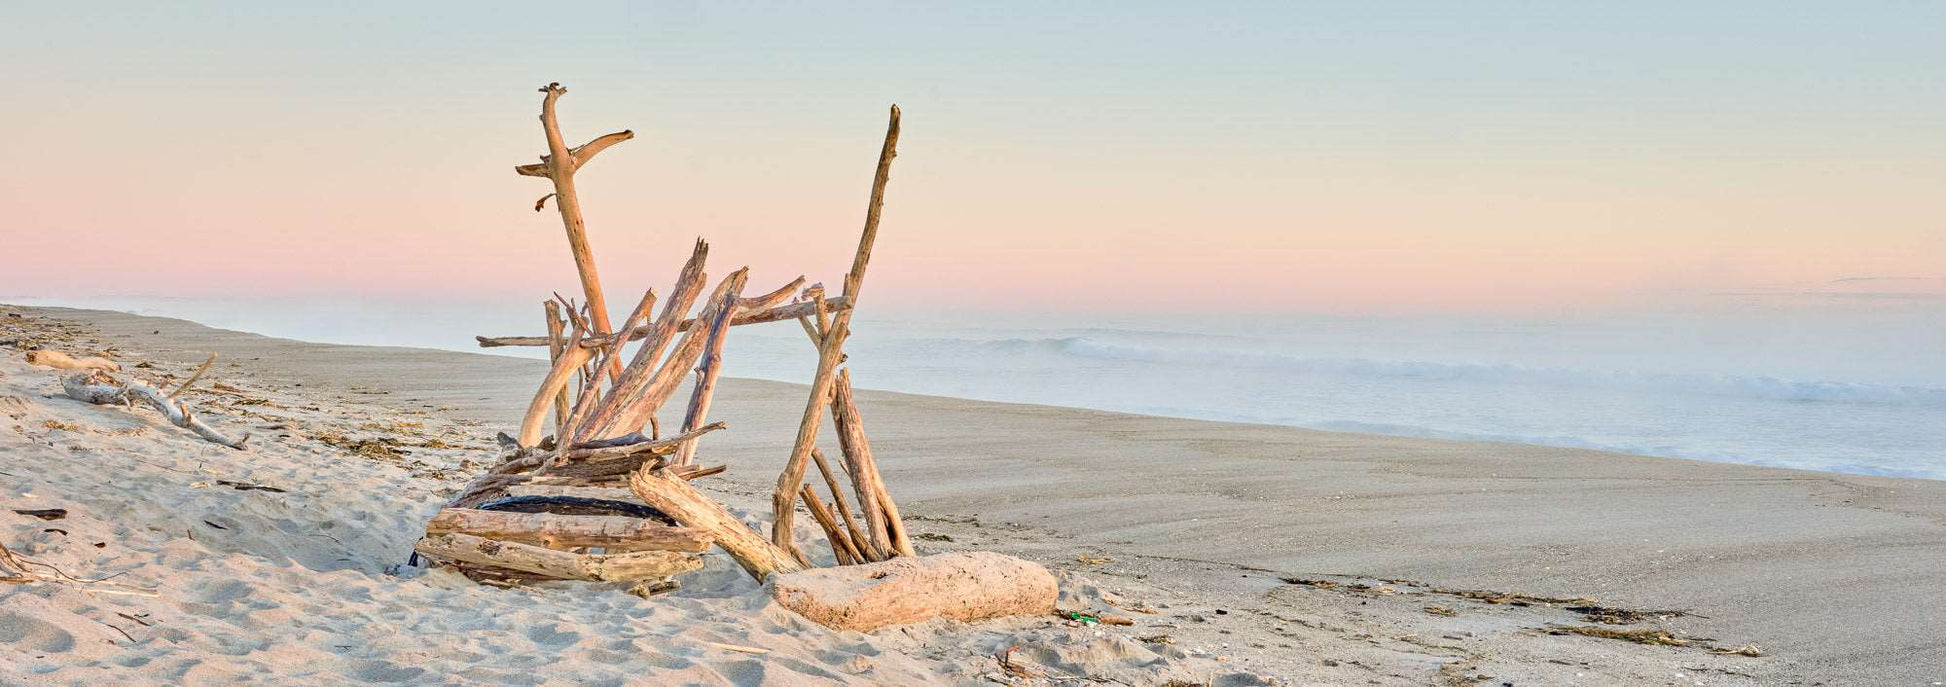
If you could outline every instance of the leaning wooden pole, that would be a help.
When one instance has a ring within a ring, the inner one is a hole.
[[[801,420],[791,455],[773,493],[773,542],[783,549],[801,557],[791,541],[791,528],[800,485],[805,475],[811,449],[815,444],[821,418],[831,397],[835,371],[842,358],[842,343],[848,335],[848,324],[855,310],[863,277],[877,234],[891,163],[896,156],[896,145],[900,130],[900,110],[894,104],[890,110],[888,127],[877,165],[864,226],[853,264],[844,281],[844,295],[851,306],[838,313],[822,331],[819,361],[810,396]]]
[[[633,137],[632,131],[626,130],[605,135],[574,149],[568,148],[562,135],[556,110],[556,102],[568,91],[558,83],[551,83],[539,90],[544,94],[540,117],[549,151],[540,164],[516,166],[517,173],[528,176],[544,176],[552,181],[554,188],[553,198],[562,219],[595,330],[599,334],[613,333],[596,267],[586,235],[585,224],[574,182],[575,172],[603,149]],[[620,376],[621,368],[619,360],[610,360],[609,373],[611,378]]]

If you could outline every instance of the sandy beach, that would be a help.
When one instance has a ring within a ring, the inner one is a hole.
[[[1061,576],[1063,608],[1128,613],[1133,627],[1076,626],[1055,617],[964,624],[940,621],[868,634],[830,632],[775,606],[720,553],[679,593],[643,600],[606,586],[555,582],[517,591],[484,588],[450,572],[401,568],[427,516],[480,466],[494,435],[514,422],[545,366],[539,361],[429,350],[308,344],[123,313],[3,306],[0,361],[0,544],[80,578],[105,577],[138,593],[114,594],[82,584],[0,585],[0,683],[7,684],[841,684],[1838,684],[1932,685],[1946,680],[1946,482],[1851,476],[1518,445],[1355,435],[864,391],[859,394],[884,474],[924,551],[993,550],[1039,561]],[[102,352],[151,374],[185,375],[213,351],[221,361],[192,398],[218,427],[254,434],[249,452],[220,449],[140,411],[88,406],[59,396],[59,372],[24,364],[22,350],[36,344]],[[730,468],[702,485],[737,509],[760,510],[791,440],[803,387],[735,378],[724,383],[715,415],[730,425],[703,444],[707,460]],[[1661,630],[1681,645],[1641,644],[1564,629]],[[1012,647],[1037,677],[1006,676],[993,656]],[[15,514],[12,510],[66,508],[60,521]],[[1755,644],[1762,656],[1721,653]]]

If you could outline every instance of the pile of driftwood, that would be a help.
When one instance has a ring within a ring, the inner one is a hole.
[[[555,106],[566,90],[553,83],[544,88],[540,116],[549,149],[539,163],[518,166],[518,174],[550,179],[554,190],[534,205],[539,212],[551,198],[563,221],[586,300],[579,304],[558,295],[544,305],[547,336],[478,338],[481,346],[547,346],[553,360],[514,436],[503,435],[498,461],[431,519],[415,551],[482,581],[505,583],[542,579],[638,581],[650,592],[676,588],[673,576],[701,568],[700,553],[719,545],[756,579],[806,569],[811,561],[791,540],[793,520],[800,501],[828,538],[839,564],[859,564],[915,555],[896,506],[881,480],[853,394],[843,351],[877,232],[884,193],[899,133],[899,110],[893,106],[855,259],[836,297],[800,278],[764,294],[745,296],[747,270],[735,270],[705,290],[708,245],[699,239],[666,299],[648,290],[619,327],[612,327],[575,192],[575,174],[600,152],[634,135],[625,129],[570,149],[562,137]],[[731,327],[797,319],[818,352],[816,373],[793,447],[774,492],[771,532],[766,538],[688,482],[724,468],[702,466],[697,461],[699,440],[724,426],[706,419],[723,365],[724,345]],[[694,374],[680,429],[663,437],[656,414]],[[815,446],[823,418],[829,412],[844,452],[838,471]],[[814,464],[826,493],[805,481]]]

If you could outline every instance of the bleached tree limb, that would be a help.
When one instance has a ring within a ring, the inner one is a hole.
[[[887,132],[876,169],[864,226],[852,267],[845,277],[844,295],[851,306],[835,315],[829,324],[819,328],[825,339],[821,342],[819,359],[810,394],[790,456],[773,493],[773,540],[778,546],[795,553],[790,534],[798,488],[802,482],[811,450],[815,444],[821,418],[831,398],[835,370],[843,358],[842,345],[849,333],[848,325],[854,313],[864,274],[878,231],[885,192],[900,130],[900,112],[895,104],[891,108]],[[813,297],[814,310],[822,315],[825,310],[822,297]]]
[[[821,450],[814,448],[811,453],[812,458],[825,482],[844,525],[855,548],[861,555],[861,562],[883,560],[889,557],[883,549],[878,548],[864,532],[860,530],[844,495]]]
[[[577,345],[568,345],[539,387],[524,416],[516,439],[521,447],[537,446],[541,438],[541,429],[552,399],[565,392],[567,384],[593,354],[593,350]],[[569,341],[577,341],[585,334],[578,326],[569,336]]]
[[[632,491],[645,502],[685,526],[702,530],[735,559],[752,577],[761,582],[773,574],[795,572],[804,568],[787,550],[776,546],[732,515],[720,504],[666,469],[640,469],[630,475],[629,484]]]
[[[516,168],[519,174],[536,176],[533,171],[543,171],[553,184],[556,206],[560,213],[590,312],[594,331],[605,334],[613,332],[592,253],[586,237],[585,224],[574,182],[575,171],[586,158],[580,158],[568,148],[562,136],[556,107],[558,100],[567,90],[556,82],[539,89],[545,94],[540,117],[548,147],[548,154],[543,158],[540,170],[524,165]],[[589,157],[609,146],[632,137],[632,133],[625,131],[603,137],[579,149]],[[610,378],[619,377],[621,370],[618,360],[609,370]]]
[[[622,433],[638,431],[652,419],[656,412],[675,392],[696,364],[703,351],[706,328],[691,328],[682,338],[640,392],[632,398],[624,398],[614,419],[606,425],[594,426],[586,436],[593,437],[604,437]],[[723,303],[734,303],[734,293],[742,288],[747,276],[747,267],[725,278],[713,291],[703,316],[707,320]]]
[[[731,320],[731,327],[767,323],[800,318],[814,314],[816,308],[812,302],[804,302],[787,304],[763,310],[741,312]],[[476,341],[481,348],[504,347],[537,347],[548,345],[545,336],[508,336],[498,337],[476,336]],[[842,297],[826,299],[828,311],[837,312],[849,308],[849,302]],[[636,328],[630,332],[630,341],[646,339],[653,330],[654,324]],[[591,336],[580,344],[589,347],[599,347],[606,344],[610,336]],[[677,326],[677,331],[686,331],[698,325],[697,319],[684,319]]]
[[[767,310],[780,305],[795,295],[805,282],[805,276],[800,276],[792,281],[771,292],[758,296],[739,298],[737,305],[737,312]]]
[[[167,394],[168,398],[175,398],[189,388],[205,374],[206,374],[218,357],[216,353],[211,353],[206,360],[190,377]]]
[[[63,380],[63,391],[68,397],[93,404],[126,404],[137,400],[157,410],[172,424],[191,431],[206,440],[232,449],[243,450],[250,435],[245,434],[238,438],[231,439],[200,420],[186,403],[172,399],[158,389],[133,381],[123,382],[101,371],[92,371],[87,373],[70,376]]]
[[[707,332],[697,370],[697,379],[690,398],[682,427],[685,432],[701,425],[708,413],[722,368],[722,353],[729,328],[729,322],[742,301],[740,294],[746,270],[740,270],[731,277],[734,282],[720,300],[713,305],[712,322]],[[672,462],[675,466],[686,466],[693,463],[698,441],[692,440],[683,443]]]
[[[640,427],[639,421],[632,428],[617,431],[623,424],[618,419],[635,399],[639,399],[659,371],[657,365],[665,349],[678,331],[677,326],[701,292],[707,278],[704,267],[708,252],[708,243],[698,239],[676,282],[670,299],[655,322],[650,325],[648,334],[623,373],[597,406],[583,419],[570,423],[571,432],[577,440],[599,439],[618,433],[631,432]]]
[[[570,429],[568,437],[560,437],[563,449],[573,438],[581,436],[573,429],[580,426],[584,419],[599,410],[598,397],[605,402],[615,396],[613,387],[607,396],[601,396],[599,383],[591,383],[584,386],[571,408],[569,418],[566,424]],[[653,289],[649,289],[624,321],[624,330],[631,329],[652,311],[656,299]],[[616,362],[627,341],[621,337],[613,337],[608,345],[601,349],[597,369],[620,365]],[[619,382],[621,374],[614,374],[613,380]]]
[[[834,423],[852,480],[865,515],[873,544],[881,550],[904,556],[917,555],[904,529],[900,513],[881,477],[864,430],[862,418],[854,397],[848,368],[838,373],[832,404]]]
[[[558,362],[566,350],[568,343],[564,336],[565,323],[559,312],[559,305],[553,300],[544,301],[544,308],[549,341],[550,362]],[[564,385],[554,396],[555,437],[565,437],[565,427],[569,410],[568,394]]]

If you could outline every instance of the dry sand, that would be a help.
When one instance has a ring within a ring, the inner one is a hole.
[[[924,551],[993,550],[1042,561],[1062,577],[1063,608],[1128,615],[1134,627],[1073,626],[1053,617],[961,624],[942,621],[866,634],[829,632],[775,606],[719,553],[677,593],[644,601],[606,586],[557,583],[513,591],[482,588],[448,572],[400,568],[427,515],[485,460],[490,436],[513,420],[541,372],[538,361],[435,351],[307,344],[117,313],[0,307],[0,368],[0,543],[80,577],[109,576],[157,596],[113,594],[87,585],[0,585],[0,684],[344,684],[1009,684],[993,655],[1015,645],[1014,661],[1041,675],[1018,684],[1755,684],[1932,684],[1946,680],[1946,484],[1714,464],[1532,446],[1376,437],[871,392],[859,395],[886,476]],[[255,433],[249,453],[213,447],[141,410],[93,407],[58,398],[58,373],[23,363],[22,347],[42,343],[156,366],[128,372],[185,375],[209,351],[223,358],[193,399],[219,428]],[[758,521],[803,404],[803,386],[729,379],[716,406],[731,428],[706,440],[702,460],[731,467],[704,485]],[[1662,647],[1563,632],[1564,627],[1667,631],[1687,645]],[[1592,607],[1659,612],[1631,625],[1602,624]],[[66,519],[46,522],[11,510],[66,507]],[[1764,657],[1714,654],[1709,650],[1759,644]],[[287,491],[238,490],[217,480],[276,486]],[[718,644],[763,647],[761,656],[720,649]]]

